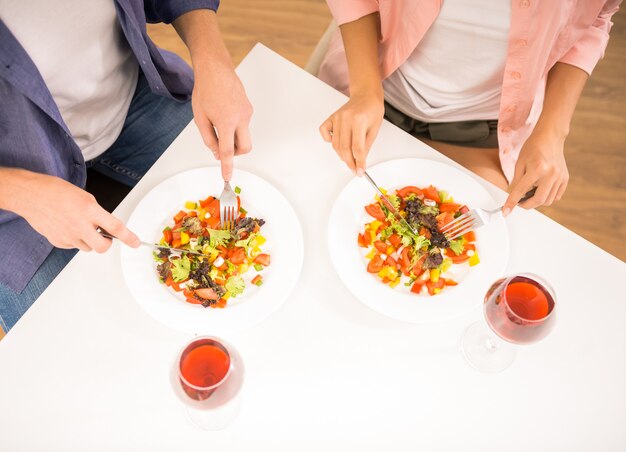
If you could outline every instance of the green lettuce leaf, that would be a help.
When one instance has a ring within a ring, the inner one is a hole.
[[[464,250],[464,246],[462,240],[460,239],[458,240],[453,240],[449,242],[449,247],[457,256],[461,254]]]
[[[245,282],[241,276],[237,275],[230,278],[226,281],[225,287],[227,291],[231,294],[231,296],[235,297],[243,292],[245,288]]]
[[[171,260],[172,265],[171,269],[172,277],[175,282],[179,282],[188,279],[190,271],[191,264],[189,258],[185,255],[179,259]]]
[[[209,243],[211,247],[215,248],[220,245],[225,246],[231,238],[231,234],[230,230],[220,230],[208,229],[209,235]]]

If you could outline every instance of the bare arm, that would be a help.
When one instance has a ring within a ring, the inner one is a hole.
[[[233,156],[249,152],[251,148],[249,125],[252,114],[252,108],[241,82],[235,73],[231,59],[221,36],[215,12],[207,9],[201,9],[188,12],[177,18],[173,23],[175,28],[189,49],[191,55],[195,79],[192,100],[194,119],[205,143],[221,162],[224,180],[231,180],[233,165]]]
[[[333,147],[339,156],[349,167],[360,175],[365,169],[367,155],[381,125],[384,114],[384,96],[378,62],[378,41],[379,15],[375,12],[340,27],[348,62],[350,86],[350,100],[326,120],[320,127],[320,132],[325,141],[332,142]]]
[[[588,78],[588,74],[580,68],[564,63],[557,63],[549,72],[546,85],[543,109],[535,128],[523,146],[516,165],[514,178],[510,186],[510,194],[505,204],[504,210],[506,215],[528,191],[535,185],[537,189],[536,195],[522,205],[526,208],[533,208],[543,205],[550,205],[555,201],[560,200],[567,187],[569,176],[564,154],[564,142],[569,133],[571,120],[577,103]]]

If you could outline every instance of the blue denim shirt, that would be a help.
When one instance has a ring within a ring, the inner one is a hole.
[[[86,168],[82,154],[63,120],[57,107],[36,66],[2,21],[0,19],[0,166],[19,168],[60,177],[82,188],[86,181]],[[189,99],[193,85],[193,73],[185,62],[175,55],[157,48],[146,33],[146,22],[161,22],[170,23],[185,12],[197,9],[210,9],[216,11],[220,0],[115,0],[118,19],[127,40],[153,92],[164,96],[182,100]],[[22,291],[52,249],[52,245],[22,218],[11,212],[0,209],[0,282],[18,292]]]

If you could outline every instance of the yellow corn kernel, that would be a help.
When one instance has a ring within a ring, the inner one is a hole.
[[[185,203],[185,208],[189,210],[193,210],[196,209],[197,205],[195,202],[193,202],[189,201]]]
[[[376,254],[376,250],[373,248],[365,255],[366,259],[372,259]]]
[[[470,257],[469,261],[469,265],[472,266],[478,265],[480,262],[480,260],[476,252]]]
[[[188,234],[184,232],[181,232],[180,235],[180,239],[181,245],[185,245],[185,244],[189,243],[190,238]]]
[[[435,268],[430,270],[430,280],[432,283],[436,283],[439,279],[440,274],[440,270],[437,268]]]

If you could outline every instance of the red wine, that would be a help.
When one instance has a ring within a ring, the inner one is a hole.
[[[485,313],[486,319],[493,331],[505,340],[514,343],[525,344],[535,342],[544,338],[552,330],[555,320],[555,316],[551,314],[555,306],[555,301],[549,290],[536,281],[526,276],[516,276],[509,280],[507,284],[505,279],[501,279],[492,285],[485,298]]]
[[[183,351],[180,361],[180,377],[181,384],[187,395],[196,400],[203,400],[209,397],[215,389],[214,386],[223,381],[229,372],[230,364],[230,357],[226,348],[216,341],[209,339],[202,339],[193,342]]]

